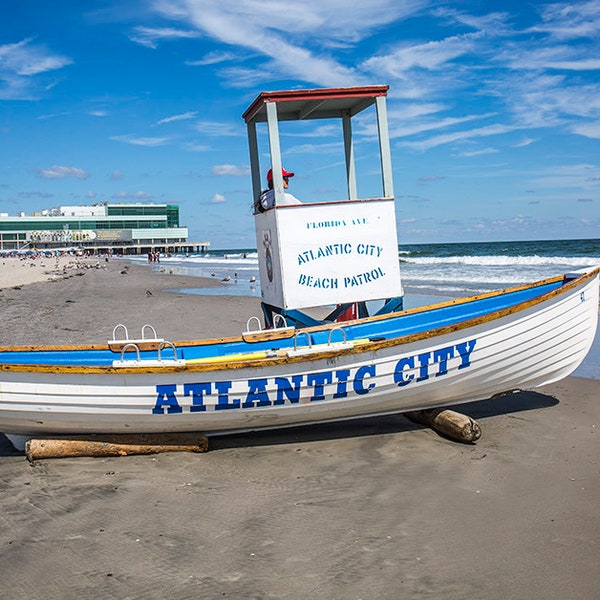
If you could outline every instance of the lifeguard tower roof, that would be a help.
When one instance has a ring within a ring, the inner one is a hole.
[[[328,88],[303,90],[269,91],[263,92],[259,95],[242,115],[246,123],[252,122],[267,122],[266,104],[272,102],[278,103],[277,115],[279,121],[334,118],[340,118],[345,115],[352,117],[363,110],[375,103],[377,97],[386,96],[389,85],[374,85],[370,86],[335,88]]]

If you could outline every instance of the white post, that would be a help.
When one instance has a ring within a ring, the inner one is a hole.
[[[271,166],[273,174],[274,198],[276,206],[282,204],[284,191],[283,187],[282,166],[278,128],[277,107],[275,102],[266,102],[267,122],[270,147],[271,162]]]
[[[385,97],[380,96],[376,98],[377,117],[379,136],[383,191],[384,197],[394,197],[392,171],[390,145]]]
[[[261,192],[261,188],[260,167],[258,153],[258,147],[256,129],[256,123],[252,121],[247,124],[251,173],[252,180],[253,198],[257,199]]]
[[[356,180],[354,153],[352,135],[351,116],[348,111],[345,111],[342,117],[343,130],[347,177],[348,193],[348,197],[350,200],[354,200],[358,198]]]

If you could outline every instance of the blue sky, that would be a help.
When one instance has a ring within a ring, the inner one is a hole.
[[[380,0],[309,0],[293,3],[276,0],[130,0],[119,2],[60,0],[3,0],[0,11],[0,211],[14,214],[58,206],[108,201],[176,203],[193,241],[209,240],[214,248],[253,247],[254,237],[246,128],[240,115],[260,91],[389,83],[388,107],[400,243],[600,237],[600,1],[571,2]],[[284,167],[297,173],[290,190],[303,201],[345,199],[341,125],[337,122],[283,123],[280,128]],[[374,112],[363,113],[354,130],[360,196],[381,194],[374,133]],[[261,162],[268,168],[267,147],[261,134]]]

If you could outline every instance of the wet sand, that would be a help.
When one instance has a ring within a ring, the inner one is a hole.
[[[477,418],[484,432],[477,445],[460,445],[398,415],[277,431],[213,438],[207,454],[168,454],[119,458],[80,458],[39,461],[32,466],[0,435],[0,538],[1,558],[0,598],[22,599],[117,598],[275,598],[279,599],[440,598],[554,598],[587,599],[597,596],[596,574],[600,534],[599,381],[570,377],[556,384],[491,401],[463,405],[459,410]],[[113,326],[123,322],[134,332],[149,322],[166,339],[235,335],[245,329],[248,316],[261,314],[257,298],[189,295],[162,291],[196,285],[197,279],[152,272],[146,267],[115,260],[60,280],[0,290],[3,311],[0,344],[96,342],[111,338]]]

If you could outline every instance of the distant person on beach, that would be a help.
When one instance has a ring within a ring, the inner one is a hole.
[[[275,206],[275,195],[273,187],[273,176],[272,169],[269,169],[267,176],[268,190],[261,193],[255,204],[255,212],[263,212]],[[282,205],[288,205],[301,204],[300,200],[288,192],[284,191],[284,195]],[[294,176],[294,172],[289,172],[282,168],[283,186],[286,191],[289,187],[289,178]]]

